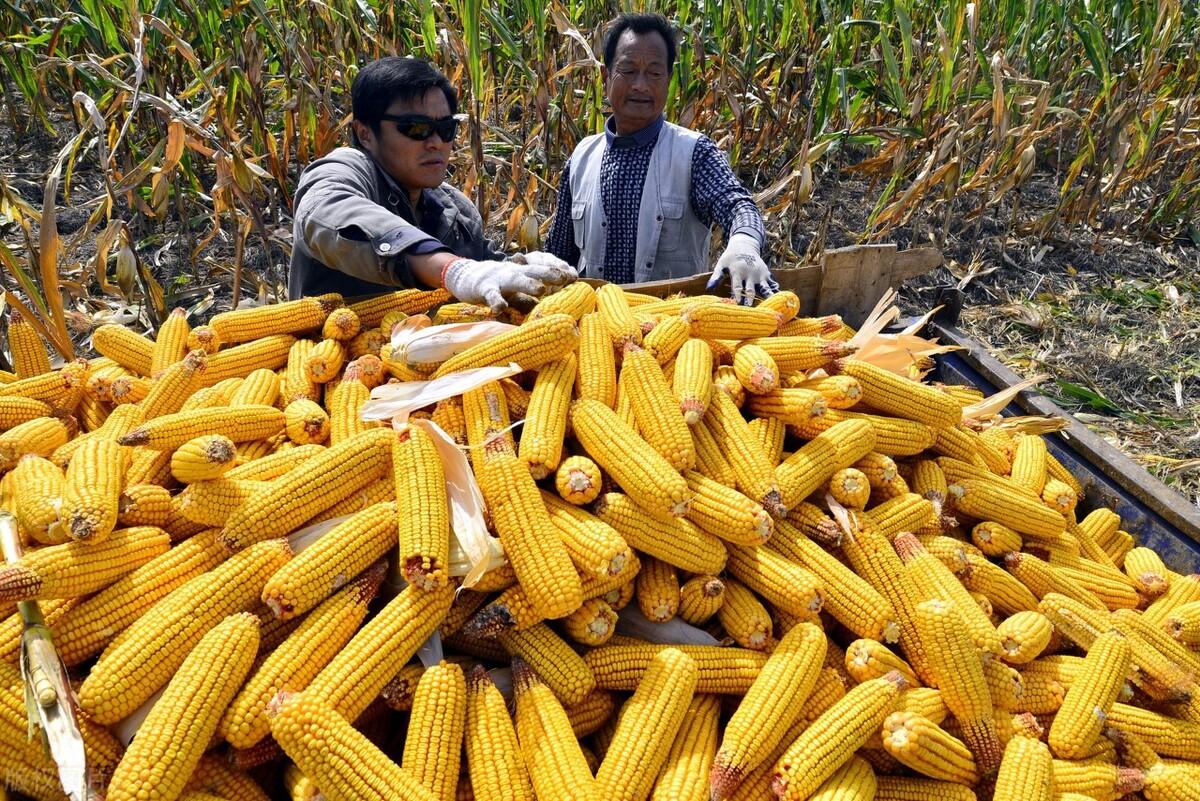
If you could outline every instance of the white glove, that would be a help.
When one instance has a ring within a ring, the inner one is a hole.
[[[735,302],[748,306],[752,304],[756,294],[766,297],[778,291],[779,287],[772,277],[760,254],[760,247],[756,238],[747,234],[733,234],[729,239],[727,246],[719,259],[706,288],[711,290],[719,283],[723,274],[728,272],[730,276],[731,296]]]
[[[479,261],[462,258],[455,260],[446,268],[443,278],[443,286],[460,301],[488,305],[495,313],[503,312],[508,306],[508,300],[517,295],[539,297],[549,289],[575,280],[577,276],[574,269],[565,262],[547,253],[537,251],[514,257],[512,261]]]

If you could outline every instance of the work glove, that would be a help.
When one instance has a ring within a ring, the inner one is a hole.
[[[460,301],[468,303],[485,304],[497,313],[504,311],[511,301],[523,296],[531,298],[539,297],[548,291],[576,280],[578,275],[570,265],[551,254],[539,251],[533,251],[523,254],[518,254],[508,261],[457,259],[446,268],[443,277],[443,286]]]
[[[718,261],[706,288],[711,290],[718,284],[725,273],[730,274],[731,296],[736,303],[747,306],[752,305],[756,294],[763,297],[770,296],[779,290],[779,286],[771,276],[770,272],[760,255],[760,247],[756,238],[747,234],[733,234]]]

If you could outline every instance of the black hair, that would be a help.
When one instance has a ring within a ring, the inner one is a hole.
[[[422,99],[432,89],[440,89],[445,96],[452,114],[457,114],[457,93],[445,75],[426,61],[413,57],[386,56],[368,64],[357,73],[351,88],[353,118],[367,125],[378,135],[382,116],[394,101],[414,102]],[[357,145],[357,137],[352,130],[352,137]]]
[[[661,14],[622,14],[612,22],[604,40],[603,47],[604,66],[610,70],[615,59],[618,40],[627,30],[639,35],[650,33],[658,33],[666,44],[668,71],[672,70],[676,59],[676,30]]]

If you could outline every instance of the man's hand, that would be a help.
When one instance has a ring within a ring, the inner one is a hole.
[[[498,314],[508,308],[509,300],[521,295],[537,298],[549,290],[576,280],[578,274],[567,263],[548,253],[533,251],[525,254],[519,254],[509,261],[479,261],[461,258],[449,263],[443,275],[443,286],[460,301],[487,305]]]
[[[772,277],[760,254],[759,244],[754,237],[746,234],[735,234],[730,237],[725,250],[719,259],[706,288],[711,289],[717,285],[725,271],[730,274],[731,296],[737,303],[748,306],[752,304],[756,294],[766,298],[778,291],[779,287]]]

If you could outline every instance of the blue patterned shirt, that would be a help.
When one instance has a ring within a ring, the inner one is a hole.
[[[652,152],[663,124],[663,118],[632,135],[618,136],[611,116],[605,126],[608,147],[604,150],[600,170],[600,193],[607,224],[603,279],[617,283],[634,282],[637,229],[641,198]],[[697,218],[706,225],[719,224],[728,237],[735,233],[748,233],[764,245],[766,237],[762,217],[751,196],[734,175],[726,157],[706,135],[697,140],[691,163],[690,204]],[[568,163],[564,167],[558,191],[556,212],[548,238],[547,251],[577,266],[581,252],[575,244],[572,217],[572,198]]]

